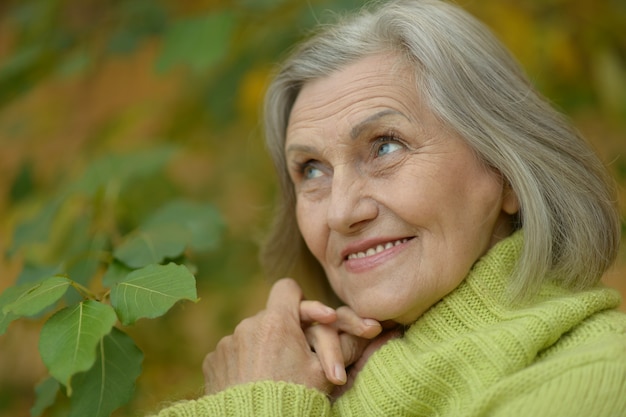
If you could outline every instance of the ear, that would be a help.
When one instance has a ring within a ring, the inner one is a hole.
[[[504,182],[503,189],[502,210],[509,215],[513,215],[518,213],[520,209],[519,201],[516,194],[512,188],[509,182],[505,180]]]

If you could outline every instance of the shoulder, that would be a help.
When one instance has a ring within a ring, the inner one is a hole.
[[[612,417],[626,415],[626,322],[626,314],[613,310],[607,310],[592,315],[564,334],[554,343],[539,353],[535,361],[529,366],[506,377],[492,387],[484,398],[477,406],[486,414],[497,416],[558,416],[587,415]]]
[[[535,362],[529,366],[507,377],[492,387],[482,401],[477,404],[481,411],[476,415],[505,416],[568,417],[574,415],[592,415],[600,417],[626,416],[626,343],[626,314],[615,311],[608,311],[595,314],[571,330],[560,337],[558,341],[539,354]]]
[[[616,310],[605,310],[591,315],[563,335],[551,346],[539,354],[539,360],[577,358],[595,358],[599,360],[614,360],[626,362],[626,314]]]

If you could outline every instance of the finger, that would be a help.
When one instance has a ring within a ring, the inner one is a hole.
[[[303,296],[300,286],[292,278],[284,278],[279,280],[272,286],[266,306],[268,310],[273,310],[287,312],[297,318],[299,318],[299,306]]]
[[[217,376],[218,374],[215,369],[214,364],[217,362],[216,353],[212,352],[206,356],[203,362],[203,371],[205,382],[205,395],[209,395],[218,392],[224,388],[221,382]]]
[[[347,379],[344,363],[344,357],[342,352],[342,348],[337,331],[329,325],[319,324],[310,327],[305,330],[305,334],[308,342],[317,355],[327,379],[332,383],[336,385],[342,385],[346,383]]]
[[[354,336],[347,333],[342,333],[338,335],[339,339],[342,355],[344,359],[344,366],[348,367],[358,361],[367,347],[371,342],[371,340],[366,339]]]
[[[346,333],[363,338],[370,339],[375,337],[382,332],[382,325],[377,320],[366,318],[362,318],[355,313],[352,309],[346,306],[343,306],[336,309],[337,319],[334,326],[340,330]]]
[[[231,355],[224,355],[224,353],[233,351],[233,347],[231,343],[232,337],[228,336],[221,339],[216,347],[215,351],[208,353],[203,360],[202,368],[205,380],[205,394],[209,395],[220,391],[227,387],[229,379],[228,378],[231,370],[230,363]]]
[[[300,318],[303,323],[310,324],[316,322],[326,324],[332,323],[337,320],[337,316],[336,312],[333,308],[329,307],[318,301],[308,300],[303,300],[300,304]]]

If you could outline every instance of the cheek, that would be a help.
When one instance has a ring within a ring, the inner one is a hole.
[[[440,177],[440,185],[434,192],[433,205],[446,212],[450,218],[457,222],[461,222],[471,229],[472,224],[486,230],[487,223],[499,212],[499,204],[501,196],[502,185],[500,181],[493,173],[486,171],[483,167],[468,163],[467,167],[450,171]]]

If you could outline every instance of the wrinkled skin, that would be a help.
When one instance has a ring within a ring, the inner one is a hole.
[[[361,319],[346,306],[334,310],[318,302],[303,300],[303,294],[297,283],[290,279],[281,279],[272,287],[265,309],[254,316],[241,321],[231,336],[224,337],[218,344],[215,350],[206,356],[203,366],[206,394],[212,394],[238,384],[266,380],[283,381],[301,384],[330,394],[336,386],[345,384],[347,380],[345,369],[359,359],[372,338],[378,335],[383,327],[376,321]]]
[[[412,71],[392,54],[379,54],[354,62],[327,77],[306,82],[296,100],[290,115],[285,146],[286,160],[296,196],[296,215],[300,232],[310,251],[324,269],[331,287],[346,306],[332,311],[316,301],[305,300],[299,286],[291,279],[280,280],[273,286],[265,310],[241,322],[232,336],[225,337],[204,361],[207,394],[217,392],[236,384],[264,380],[287,381],[318,389],[336,398],[344,392],[372,353],[390,338],[400,336],[402,327],[409,325],[461,283],[474,263],[496,243],[512,233],[512,218],[520,210],[517,198],[500,174],[483,163],[462,137],[446,128],[422,100],[415,89]]]

